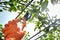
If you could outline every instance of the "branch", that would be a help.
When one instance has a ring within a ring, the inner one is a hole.
[[[43,31],[41,30],[34,35],[27,40],[29,40],[36,36],[37,35]],[[40,38],[39,36],[37,39]],[[51,24],[48,26],[49,27]],[[47,27],[46,26],[46,28],[47,28]]]
[[[48,26],[48,30],[50,26],[53,25],[54,27],[53,23],[54,24],[59,20],[60,20],[60,19],[57,19],[56,20],[46,27],[45,26],[45,30]],[[41,29],[40,31],[36,33],[36,34],[29,38],[29,40],[36,36],[37,35],[43,31]],[[35,39],[37,40],[39,38],[41,38],[39,37],[37,38]]]
[[[33,0],[31,0],[26,6],[26,8],[24,8],[21,12],[21,13],[29,6]],[[16,17],[17,19],[20,15],[20,14]]]
[[[30,40],[31,39],[41,32],[41,30],[34,35],[27,40]]]
[[[34,40],[36,40],[40,38],[40,37],[46,35],[44,34],[39,37]]]

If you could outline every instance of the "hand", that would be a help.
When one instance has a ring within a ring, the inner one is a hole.
[[[17,22],[21,21],[19,20],[21,19],[14,19],[16,20],[9,21],[8,24],[5,24],[5,28],[2,29],[2,31],[4,35],[4,40],[21,40],[25,34],[27,32],[20,29],[19,27],[18,29]]]
[[[22,31],[26,25],[26,19],[27,18],[23,17],[22,27]]]

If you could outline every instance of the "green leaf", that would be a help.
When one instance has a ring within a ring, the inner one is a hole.
[[[43,0],[40,0],[40,6],[42,4]]]
[[[18,10],[21,10],[21,6],[19,4],[17,7]]]
[[[24,5],[21,5],[21,10],[22,10],[26,7]]]
[[[14,0],[13,5],[16,6],[17,4],[16,0],[15,2]]]
[[[24,40],[28,40],[29,36],[30,38],[29,32],[24,36]]]
[[[3,25],[1,24],[0,24],[1,27]]]
[[[14,2],[9,2],[9,6],[12,7],[10,6],[14,6],[13,3]]]
[[[41,5],[42,9],[40,10],[44,11],[47,7],[48,3],[48,0],[45,0]]]
[[[34,31],[36,31],[37,27],[36,28],[35,26]]]
[[[2,29],[2,24],[0,24],[0,29]]]
[[[27,3],[29,0],[26,0]]]
[[[13,7],[11,7],[13,6],[9,7],[9,11],[12,11]]]
[[[12,6],[10,8],[9,6],[9,11],[16,11],[18,9],[16,7]]]
[[[4,10],[0,9],[0,13],[1,12]]]
[[[5,0],[4,5],[7,5],[9,3],[6,1]]]

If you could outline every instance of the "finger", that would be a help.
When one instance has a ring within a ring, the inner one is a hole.
[[[17,26],[17,24],[15,20],[11,20],[13,21],[8,21],[9,27]]]
[[[19,20],[21,19],[14,19],[13,21],[12,19],[12,24],[16,24],[21,21]]]
[[[8,28],[3,28],[2,31],[4,33],[9,30],[10,30],[10,27],[6,27]]]
[[[9,27],[7,28],[2,29],[2,31],[5,35],[9,33],[12,33],[20,31],[21,30],[17,27],[11,27],[13,28]]]
[[[9,39],[12,40],[20,40],[20,36],[19,38],[20,35],[18,33],[14,33],[9,35],[6,37],[6,40],[8,39],[9,40]]]
[[[16,24],[17,23],[20,22],[21,19],[19,18],[17,19],[15,19]]]
[[[11,34],[16,33],[18,32],[14,30],[12,31],[13,30],[9,30],[4,33],[4,37],[5,37]]]
[[[22,39],[26,32],[27,31],[21,31],[20,34],[20,38]]]
[[[27,24],[22,24],[22,31],[26,25]]]
[[[9,26],[12,25],[17,25],[18,22],[20,22],[20,19],[15,19],[11,21],[8,21]]]
[[[8,21],[8,24],[12,24],[12,21]]]
[[[14,27],[10,28],[12,27],[6,27],[8,28],[3,28],[2,31],[4,33],[9,30],[11,30],[15,28],[16,27],[12,28]]]
[[[3,26],[8,27],[9,27],[9,24],[6,24]]]
[[[15,18],[14,20],[11,21],[16,24],[17,23]]]
[[[9,24],[5,24],[4,26],[6,27],[2,29],[2,31],[3,33],[9,29]]]
[[[26,20],[27,19],[23,18],[22,27],[22,31],[26,25]]]
[[[16,20],[12,20],[12,25],[18,26],[17,25],[17,24]]]

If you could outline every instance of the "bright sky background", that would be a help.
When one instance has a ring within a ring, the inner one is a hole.
[[[6,11],[2,11],[4,12],[0,12],[0,24],[4,24],[8,22],[7,21],[14,19],[17,15],[17,13],[13,12],[13,13]]]
[[[17,13],[16,12],[12,12],[12,13],[8,11],[2,11],[4,12],[0,12],[0,24],[4,24],[8,22],[10,20],[14,19],[17,15]],[[57,18],[60,18],[60,4],[52,5],[50,1],[50,0],[49,1],[48,7],[49,9],[49,13],[50,17],[57,15]],[[27,25],[26,30],[30,32],[30,35],[32,35],[36,33],[38,31],[34,32],[33,29],[35,25],[33,24],[35,23],[31,23]]]
[[[60,4],[54,4],[56,5],[51,4],[50,0],[49,0],[48,9],[49,9],[49,13],[50,17],[57,15],[57,18],[60,18]]]

